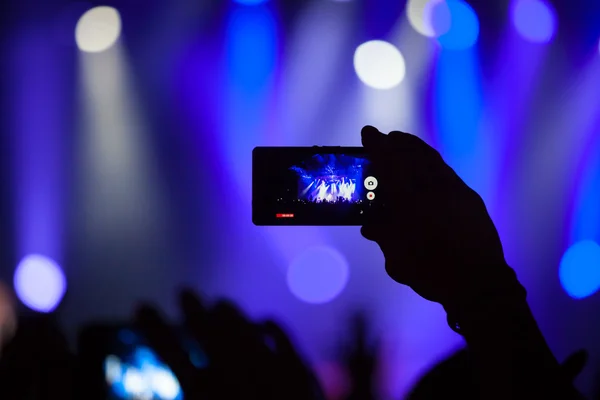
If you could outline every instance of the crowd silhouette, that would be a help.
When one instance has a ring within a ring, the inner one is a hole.
[[[526,291],[505,261],[500,238],[480,196],[465,184],[434,149],[415,136],[400,131],[385,135],[369,125],[362,132],[363,145],[370,155],[380,183],[379,196],[390,201],[361,231],[364,237],[377,243],[385,257],[385,269],[392,279],[411,288],[423,298],[441,304],[446,311],[449,327],[464,337],[466,347],[441,362],[421,378],[408,395],[408,399],[582,399],[572,383],[586,365],[587,353],[579,350],[560,364],[550,350],[527,304]],[[150,345],[175,374],[187,399],[225,399],[296,400],[327,399],[316,375],[284,328],[273,321],[251,321],[237,305],[227,301],[211,303],[191,290],[183,290],[179,297],[183,326],[191,338],[201,344],[209,363],[200,367],[191,361],[173,326],[155,306],[141,303],[130,321],[132,328],[144,335]],[[106,394],[95,388],[82,359],[68,345],[54,315],[20,316],[15,332],[10,312],[2,314],[2,338],[7,340],[0,357],[0,399],[106,399]],[[341,360],[350,378],[349,400],[371,400],[379,397],[375,378],[378,362],[378,345],[369,339],[368,314],[358,313],[351,319]],[[1,297],[10,310],[9,295]]]

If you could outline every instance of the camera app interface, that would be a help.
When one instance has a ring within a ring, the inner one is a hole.
[[[326,220],[346,220],[360,216],[364,211],[375,199],[375,190],[377,186],[377,178],[368,175],[369,160],[361,156],[357,155],[323,153],[321,154],[309,154],[295,160],[280,161],[272,173],[279,172],[279,178],[275,178],[271,185],[271,199],[275,199],[274,213],[277,219],[299,219],[305,221]]]

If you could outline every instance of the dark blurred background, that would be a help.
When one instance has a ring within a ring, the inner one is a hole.
[[[367,309],[386,350],[380,375],[383,398],[399,398],[430,367],[461,345],[461,338],[447,327],[443,309],[387,278],[378,246],[362,239],[356,227],[257,228],[251,223],[251,151],[254,146],[360,145],[359,129],[367,123],[386,131],[397,129],[415,133],[437,148],[464,179],[484,197],[501,234],[508,259],[527,288],[532,308],[558,360],[581,347],[591,351],[590,365],[577,381],[578,388],[590,394],[594,369],[600,368],[600,169],[600,3],[596,0],[435,1],[349,0],[239,0],[108,0],[102,3],[59,0],[3,1],[0,17],[2,100],[0,155],[0,278],[13,286],[24,308],[47,313],[57,308],[72,341],[80,325],[101,320],[126,320],[139,300],[151,300],[176,317],[175,292],[186,284],[213,298],[224,296],[238,301],[253,317],[274,316],[288,326],[325,384],[340,380],[333,349],[344,329],[348,310]]]

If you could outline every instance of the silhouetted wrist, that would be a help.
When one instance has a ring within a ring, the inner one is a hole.
[[[548,346],[526,301],[524,293],[507,291],[501,295],[484,297],[459,311],[455,318],[448,321],[456,324],[457,330],[466,340],[469,350],[475,360],[476,372],[484,384],[484,389],[497,388],[507,398],[543,398],[557,394],[557,398],[578,398],[577,393],[569,382],[565,381],[560,374],[559,365]]]
[[[517,310],[529,309],[526,300],[527,292],[519,282],[514,271],[508,266],[498,268],[497,273],[478,280],[474,277],[468,289],[459,294],[451,301],[443,305],[447,313],[448,323],[453,330],[466,337],[483,317],[485,320],[492,314],[498,317],[503,314],[512,315]]]

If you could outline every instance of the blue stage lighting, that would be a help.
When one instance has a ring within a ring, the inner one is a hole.
[[[269,0],[234,0],[236,4],[237,3],[243,5],[258,5],[266,3]]]
[[[443,48],[451,50],[464,50],[473,46],[477,41],[480,29],[478,17],[473,9],[466,2],[458,0],[449,0],[435,5],[432,11],[432,23],[434,32],[446,32],[438,37],[438,41]]]
[[[546,2],[538,0],[518,0],[513,4],[512,14],[513,22],[516,29],[522,37],[531,42],[540,43],[545,43],[550,41],[554,36],[556,28],[556,17],[554,11]]]
[[[564,254],[560,264],[559,275],[562,286],[569,296],[576,299],[580,299],[591,296],[600,289],[600,245],[593,241],[586,240],[577,243],[570,247]]]

